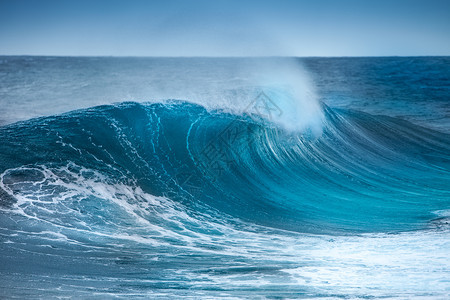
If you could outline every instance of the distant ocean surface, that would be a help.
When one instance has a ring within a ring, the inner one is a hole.
[[[134,298],[243,299],[341,298],[450,299],[450,57],[312,58],[153,58],[0,56],[0,298]]]

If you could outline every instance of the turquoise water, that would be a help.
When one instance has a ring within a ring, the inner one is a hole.
[[[2,57],[0,67],[2,112],[0,132],[0,240],[0,294],[5,297],[46,297],[253,298],[335,298],[408,297],[445,298],[449,296],[450,143],[448,112],[450,62],[448,58],[173,59],[140,58],[58,58]]]

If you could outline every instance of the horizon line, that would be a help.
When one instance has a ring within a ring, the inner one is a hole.
[[[0,57],[58,57],[74,57],[97,58],[164,58],[374,58],[405,57],[449,57],[450,54],[444,55],[440,54],[422,55],[328,55],[309,55],[302,56],[272,55],[262,55],[250,56],[248,55],[236,56],[202,55],[171,56],[155,55],[87,55],[63,55],[41,54],[0,54]]]

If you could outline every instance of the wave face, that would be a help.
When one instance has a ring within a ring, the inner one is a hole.
[[[114,183],[131,183],[158,197],[168,196],[174,200],[194,208],[199,205],[254,223],[276,228],[305,232],[347,231],[353,232],[402,231],[421,228],[434,217],[433,211],[449,208],[449,136],[396,119],[350,111],[326,109],[326,124],[321,137],[315,137],[307,132],[299,133],[286,131],[250,116],[237,116],[217,111],[209,112],[200,106],[183,102],[173,102],[168,104],[151,104],[125,103],[114,106],[102,106],[54,117],[34,120],[7,127],[2,130],[2,188],[14,199],[16,186],[21,186],[26,182],[34,186],[46,177],[46,172],[63,168],[68,170],[84,168],[90,169]]]
[[[450,206],[450,136],[400,119],[323,106],[324,116],[320,135],[310,130],[291,131],[253,114],[232,114],[181,101],[171,101],[163,103],[143,104],[131,102],[96,107],[4,126],[0,130],[0,180],[2,263],[6,268],[2,289],[5,295],[14,294],[17,273],[29,280],[41,280],[43,289],[57,285],[58,290],[48,289],[47,294],[54,297],[64,293],[129,296],[144,295],[155,297],[182,296],[190,289],[189,296],[231,297],[262,296],[296,297],[303,296],[392,296],[397,287],[408,284],[410,293],[448,295],[448,281],[442,280],[449,270],[447,217]],[[413,263],[433,268],[433,276],[423,278],[420,266],[412,271],[407,283],[401,274]],[[350,280],[337,280],[344,269]],[[389,253],[403,253],[394,262]],[[380,277],[374,277],[372,271],[376,264]],[[351,281],[365,282],[363,289]],[[357,251],[364,246],[366,256]],[[427,290],[426,283],[433,287],[433,291]],[[25,288],[19,296],[28,295]],[[386,285],[386,277],[392,286]]]

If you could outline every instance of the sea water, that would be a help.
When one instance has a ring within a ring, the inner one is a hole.
[[[0,64],[0,294],[4,298],[117,297],[217,299],[260,298],[450,298],[450,105],[450,57],[319,58],[132,58],[92,57],[0,57]]]

